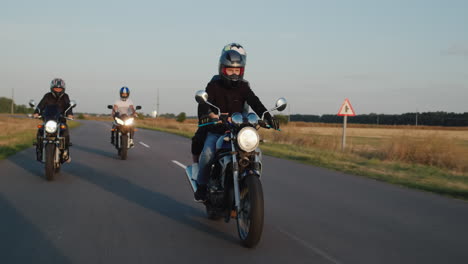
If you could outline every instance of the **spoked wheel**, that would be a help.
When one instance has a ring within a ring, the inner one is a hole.
[[[260,241],[263,229],[264,215],[264,205],[262,185],[258,177],[253,175],[250,175],[245,178],[240,187],[240,207],[237,218],[237,227],[240,240],[242,245],[248,248],[255,247],[258,243]]]
[[[49,181],[53,181],[54,177],[55,170],[54,166],[55,152],[55,145],[53,144],[47,144],[45,148],[45,156],[46,154],[45,161],[45,171],[46,179]]]
[[[120,156],[122,160],[126,160],[127,158],[128,142],[128,136],[126,135],[122,135],[121,138],[121,143]]]

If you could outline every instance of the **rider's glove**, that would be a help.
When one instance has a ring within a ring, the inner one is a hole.
[[[199,124],[202,125],[200,124],[205,124],[210,122],[213,121],[207,114],[206,116],[202,116],[199,120]]]
[[[278,130],[280,127],[279,120],[272,116],[268,113],[266,115],[265,113],[265,118],[264,118],[267,124],[272,128],[276,130]]]

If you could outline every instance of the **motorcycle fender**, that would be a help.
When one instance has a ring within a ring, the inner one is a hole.
[[[246,169],[245,172],[244,170],[240,176],[240,179],[242,179],[249,175],[254,175],[260,177],[261,177],[261,170],[251,169]]]

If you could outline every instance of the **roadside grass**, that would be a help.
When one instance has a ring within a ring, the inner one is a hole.
[[[37,125],[42,122],[34,119],[24,118],[24,116],[19,116],[13,117],[9,115],[0,115],[0,127],[4,128],[0,132],[0,160],[4,159],[16,153],[29,147],[31,147],[36,135],[37,129]],[[69,128],[73,128],[80,125],[77,121],[68,121]]]
[[[297,122],[293,122],[283,127],[281,132],[262,129],[260,133],[265,142],[261,144],[262,151],[267,155],[283,158],[333,170],[353,174],[412,188],[428,191],[444,195],[468,200],[468,128],[453,128],[394,126],[373,126],[357,125],[348,129],[347,146],[345,153],[341,152],[341,128],[337,125],[314,124]],[[191,138],[197,129],[196,120],[188,120],[182,124],[170,119],[159,118],[138,120],[138,127],[176,134],[184,137]]]

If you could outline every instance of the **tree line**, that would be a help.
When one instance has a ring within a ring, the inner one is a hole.
[[[4,97],[0,97],[0,113],[11,113],[11,111],[12,99]],[[14,113],[22,113],[24,114],[33,112],[33,109],[28,106],[24,105],[20,105],[14,104]]]
[[[357,115],[353,117],[348,117],[348,123],[361,124],[399,125],[413,125],[438,126],[468,126],[468,112],[460,113],[438,111],[436,112],[431,112],[394,114],[378,114],[374,113]],[[290,121],[318,122],[321,123],[343,123],[343,117],[329,114],[321,115],[307,115],[295,114],[290,116]]]

